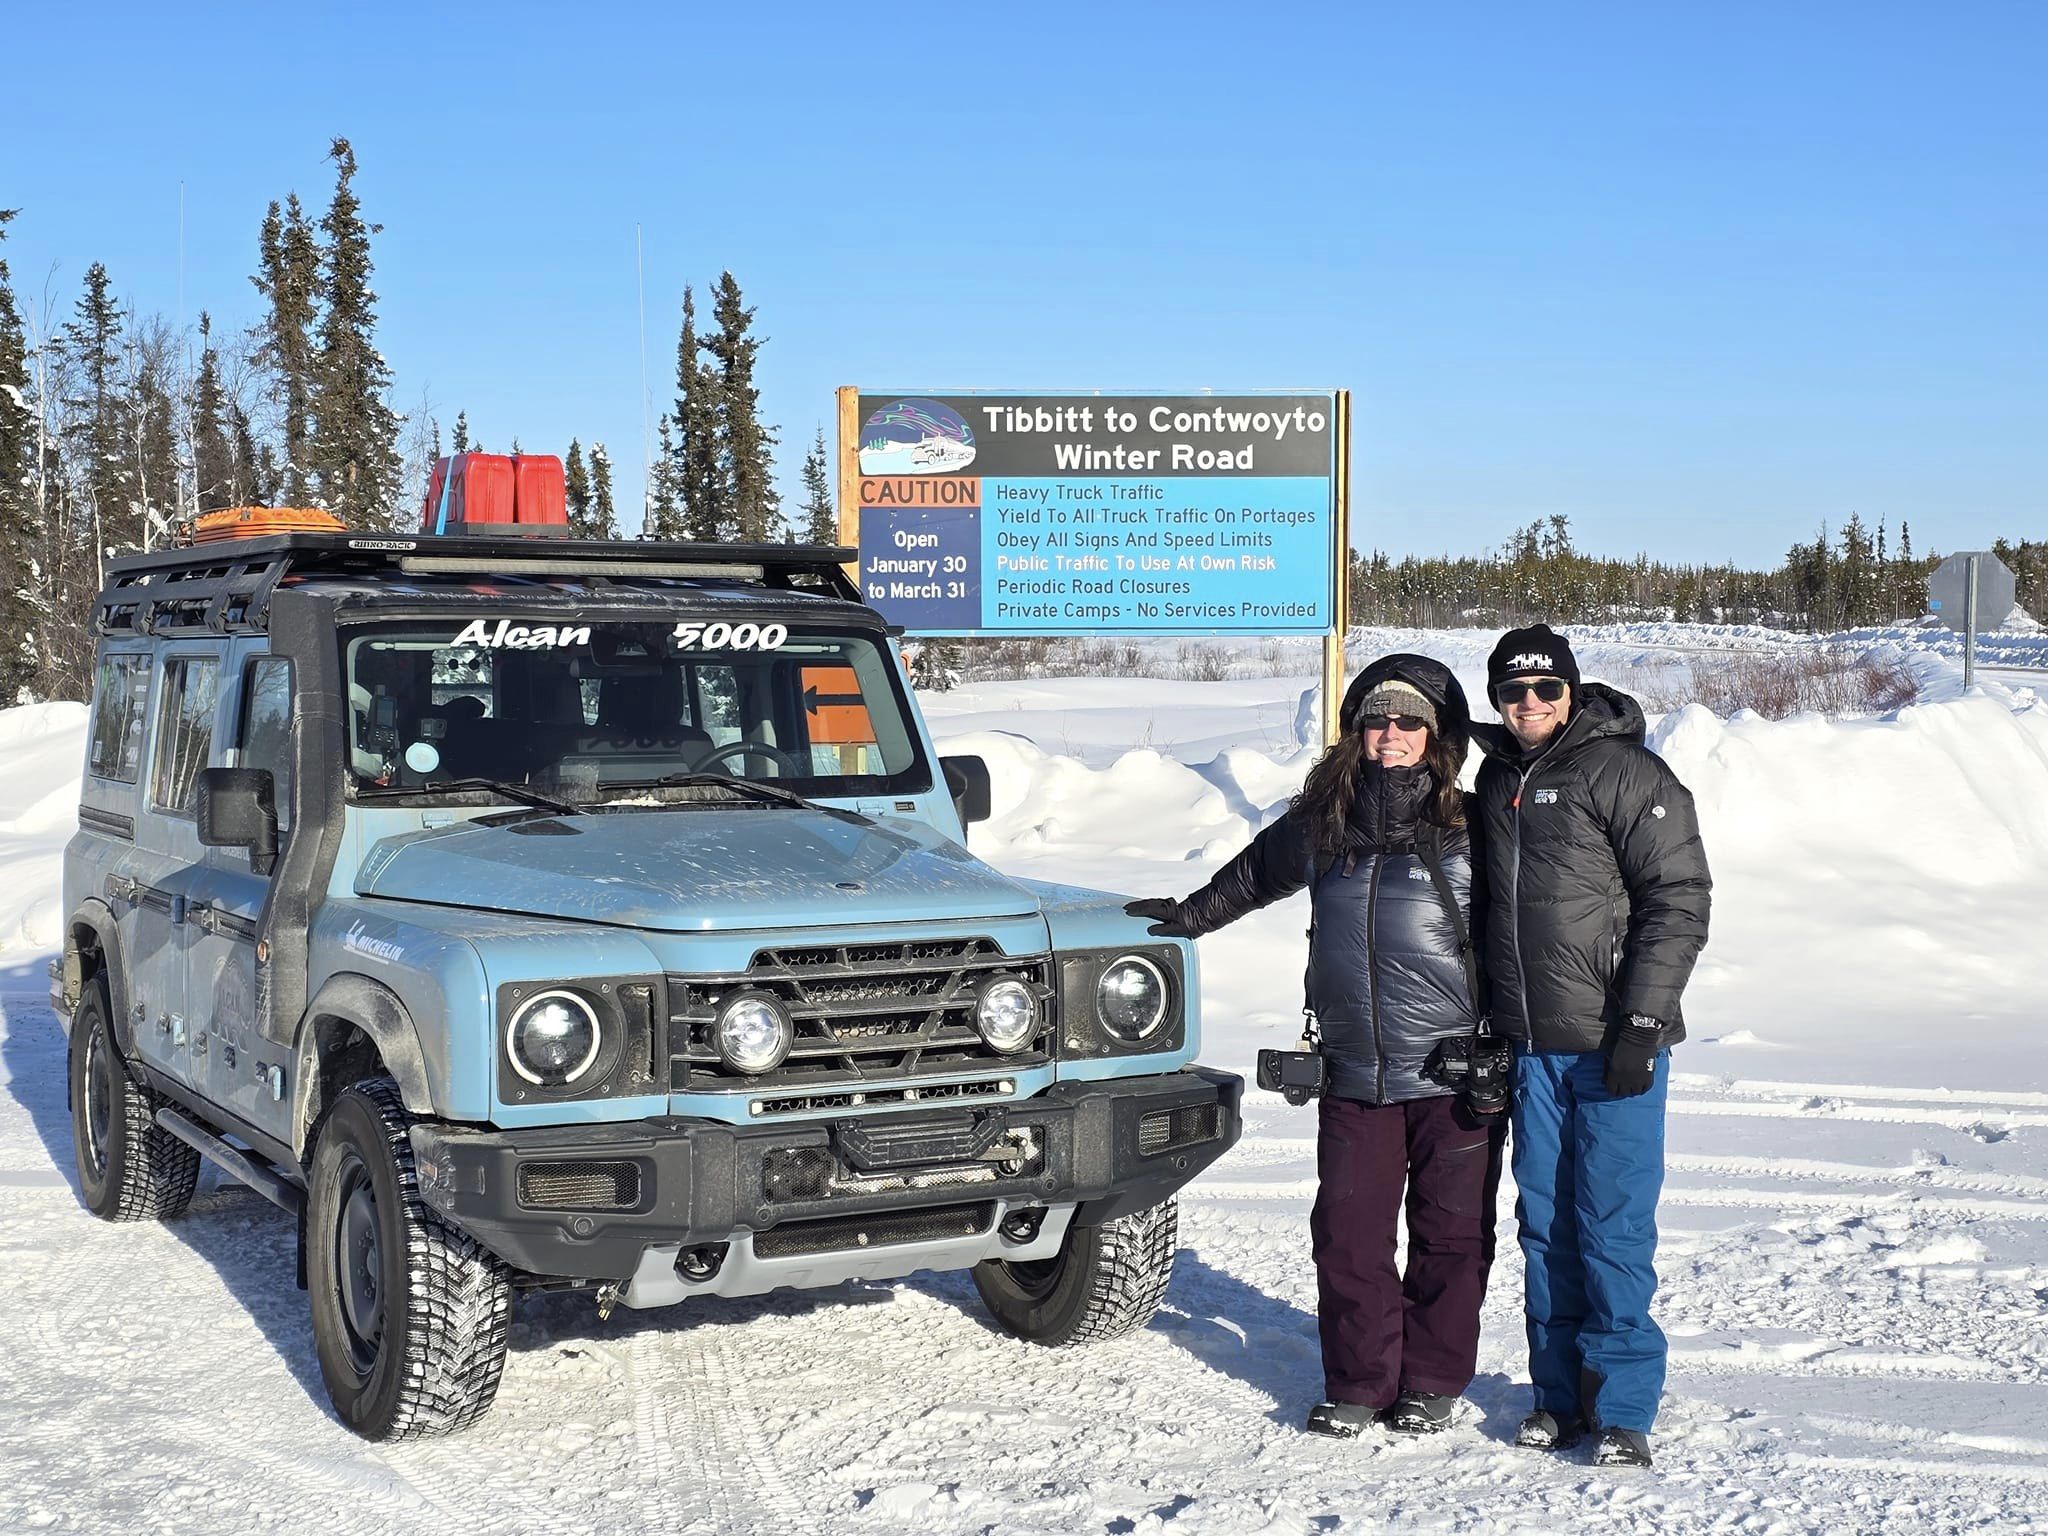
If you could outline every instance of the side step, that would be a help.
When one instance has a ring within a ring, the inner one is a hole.
[[[295,1217],[302,1214],[304,1191],[266,1164],[237,1149],[172,1108],[162,1107],[157,1110],[155,1118],[159,1125],[197,1150],[225,1171]]]

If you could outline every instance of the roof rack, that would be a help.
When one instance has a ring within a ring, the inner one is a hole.
[[[858,555],[851,547],[636,541],[556,540],[514,536],[380,536],[343,533],[298,533],[129,555],[110,563],[95,605],[95,627],[100,634],[224,633],[267,628],[269,599],[286,576],[397,574],[435,576],[607,579],[704,579],[760,585],[776,590],[807,590],[859,602],[858,589],[843,571]]]

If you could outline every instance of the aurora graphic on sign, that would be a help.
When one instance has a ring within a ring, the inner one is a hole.
[[[862,427],[859,452],[860,473],[873,476],[939,473],[963,469],[976,458],[974,433],[959,411],[928,397],[897,400],[873,413]]]

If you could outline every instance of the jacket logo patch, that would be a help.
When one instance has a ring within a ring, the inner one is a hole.
[[[1407,872],[1407,878],[1414,881],[1428,882],[1432,879],[1427,869],[1418,867],[1410,867]]]
[[[1667,814],[1665,807],[1660,804],[1651,806],[1650,814],[1654,817],[1662,820]]]
[[[1505,670],[1510,673],[1539,670],[1546,672],[1555,672],[1552,656],[1542,653],[1523,653],[1507,659]]]
[[[1554,788],[1534,790],[1532,794],[1532,803],[1536,805],[1550,805],[1558,802],[1559,791]]]

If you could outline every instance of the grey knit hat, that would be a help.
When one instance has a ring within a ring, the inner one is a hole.
[[[1435,706],[1420,690],[1398,679],[1390,678],[1380,682],[1358,706],[1355,718],[1361,719],[1367,715],[1412,716],[1422,718],[1431,734],[1439,733],[1439,723]]]

